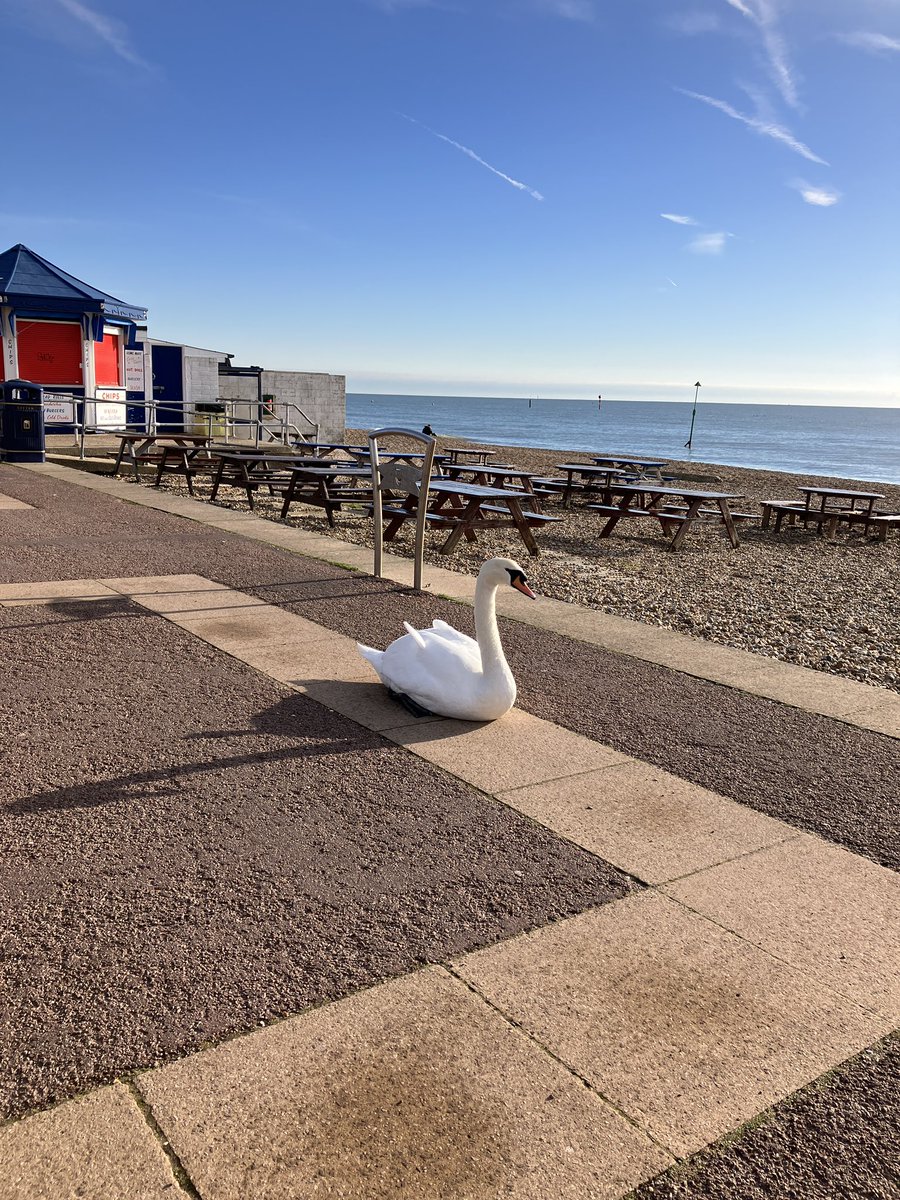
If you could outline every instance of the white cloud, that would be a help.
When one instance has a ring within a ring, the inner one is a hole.
[[[149,66],[131,46],[127,30],[121,22],[109,18],[77,0],[58,0],[59,5],[66,10],[69,14],[82,23],[122,59],[134,65],[145,67]]]
[[[821,207],[829,207],[838,203],[841,197],[839,192],[832,189],[812,185],[803,180],[798,179],[788,185],[798,191],[805,202],[811,205]]]
[[[778,27],[779,15],[775,0],[725,0],[728,4],[752,22],[758,29],[773,80],[784,101],[795,110],[799,105],[797,86],[792,67],[789,62],[786,44]]]
[[[688,245],[688,249],[695,253],[710,255],[722,254],[727,238],[733,235],[723,232],[714,232],[706,234],[697,235]]]
[[[699,224],[696,220],[688,216],[671,213],[659,213],[660,217],[667,220],[680,225],[693,226]]]
[[[823,165],[829,165],[826,161],[816,154],[807,146],[792,135],[789,130],[774,122],[746,116],[725,102],[717,99],[682,88],[675,88],[681,93],[701,101],[723,112],[732,118],[743,123],[755,131],[779,141],[810,161]]]
[[[900,52],[900,39],[890,37],[880,33],[860,31],[836,35],[838,39],[849,45],[877,54],[895,52]]]
[[[525,192],[540,202],[544,199],[543,195],[526,184],[511,177],[490,164],[469,148],[449,137],[438,132],[421,122],[405,114],[399,114],[410,122],[424,129],[435,137],[451,145],[517,189]]]

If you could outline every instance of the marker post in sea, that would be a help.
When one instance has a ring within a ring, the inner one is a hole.
[[[691,422],[688,441],[684,444],[686,448],[691,449],[693,431],[696,413],[697,404],[699,389],[701,387],[701,383],[699,381],[695,383],[695,394],[692,411]]]

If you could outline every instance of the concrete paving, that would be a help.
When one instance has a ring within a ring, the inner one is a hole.
[[[308,1011],[6,1126],[0,1132],[0,1200],[52,1195],[115,1196],[199,1195],[209,1200],[317,1195],[340,1197],[620,1197],[673,1162],[730,1131],[891,1030],[900,1011],[897,875],[860,857],[589,738],[517,709],[496,726],[414,719],[387,698],[347,636],[196,574],[0,585],[0,606],[107,601],[116,595],[367,728],[625,871],[647,886],[643,891]],[[785,703],[898,737],[892,693],[819,675],[703,644],[666,631],[631,630],[628,623],[566,605],[516,605],[516,620],[551,621],[556,632],[635,655]],[[279,546],[364,568],[358,549],[255,519],[225,520],[200,501],[166,507],[168,498],[116,480],[96,480],[97,489]],[[471,601],[473,580],[446,572],[428,572],[434,591]],[[407,582],[411,564],[400,562],[395,573]]]

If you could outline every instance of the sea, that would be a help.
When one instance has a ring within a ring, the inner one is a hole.
[[[900,484],[900,408],[702,402],[697,404],[667,401],[591,400],[347,393],[347,427],[364,429],[395,426],[420,430],[428,423],[436,434],[501,445],[535,447],[599,455],[617,453],[887,483]]]

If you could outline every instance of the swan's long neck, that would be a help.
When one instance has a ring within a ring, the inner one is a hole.
[[[497,585],[479,581],[479,585],[476,589],[475,606],[475,617],[476,637],[481,653],[483,671],[485,675],[509,675],[509,668],[501,644],[496,616],[495,601]]]

